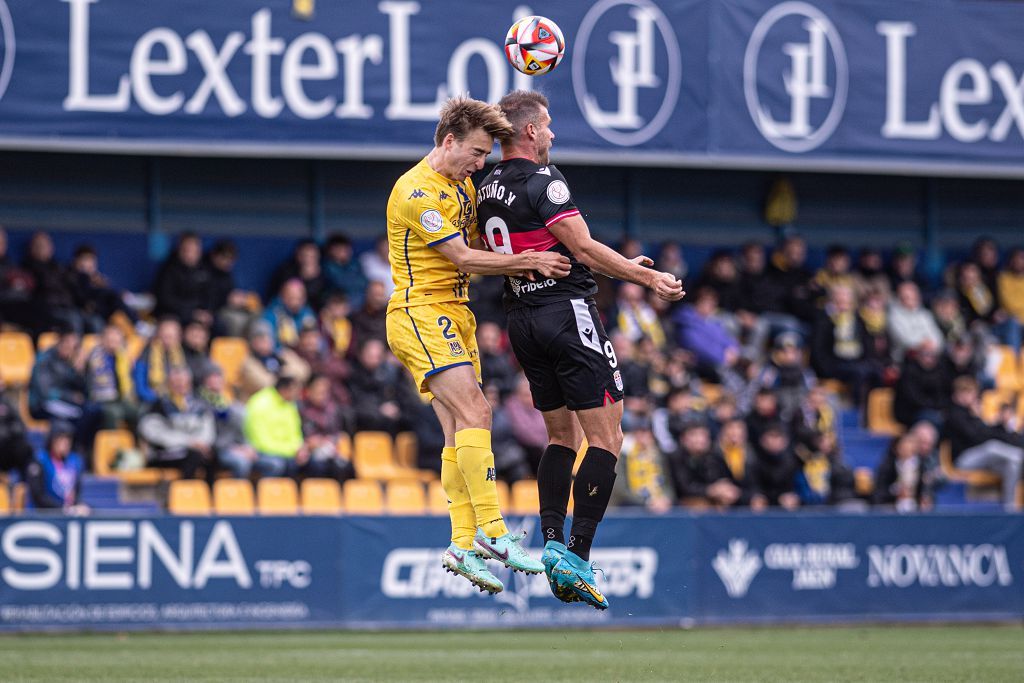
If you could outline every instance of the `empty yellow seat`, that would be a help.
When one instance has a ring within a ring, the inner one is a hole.
[[[427,484],[427,510],[428,514],[437,515],[448,515],[448,499],[440,480],[433,480]]]
[[[11,511],[11,504],[7,482],[5,481],[0,482],[0,516],[7,516]]]
[[[385,507],[389,514],[400,515],[422,515],[426,513],[427,502],[422,481],[411,479],[390,480],[386,487]]]
[[[244,339],[235,337],[218,337],[212,340],[210,347],[210,359],[222,369],[227,385],[233,387],[237,385],[241,366],[248,354],[248,344]]]
[[[360,515],[379,515],[384,513],[384,500],[380,485],[376,480],[353,479],[345,482],[343,488],[344,509],[346,513]]]
[[[904,427],[896,421],[893,415],[894,389],[885,387],[873,389],[869,392],[867,402],[867,421],[869,431],[879,434],[891,435],[895,436],[903,433]]]
[[[299,510],[298,488],[294,480],[283,477],[265,477],[257,481],[257,498],[260,515],[297,515]]]
[[[177,480],[170,483],[168,495],[168,509],[172,514],[179,515],[205,516],[211,514],[211,498],[209,486],[204,481],[196,480]]]
[[[213,493],[214,512],[219,515],[253,515],[255,511],[255,504],[253,488],[250,482],[244,479],[219,479],[214,482]]]
[[[27,334],[19,332],[1,332],[0,337],[0,377],[7,385],[26,385],[30,378],[35,358],[35,353],[31,339]]]
[[[301,501],[303,514],[310,515],[340,515],[343,508],[341,487],[338,482],[332,479],[320,478],[305,479],[301,485]]]
[[[1009,346],[1001,345],[992,348],[991,353],[996,355],[996,387],[1001,390],[1016,391],[1021,387],[1020,367],[1016,350]]]
[[[512,514],[521,515],[534,515],[539,514],[539,494],[536,480],[519,480],[514,483],[511,488],[511,498],[512,496],[511,508]]]
[[[363,431],[355,434],[353,441],[353,463],[358,477],[362,479],[371,479],[386,480],[401,477],[395,464],[393,455],[394,445],[392,438],[387,432],[371,431]]]

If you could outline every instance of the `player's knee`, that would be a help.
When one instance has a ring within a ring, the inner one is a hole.
[[[492,418],[490,405],[481,393],[477,393],[460,402],[455,407],[457,428],[473,428],[490,429]]]

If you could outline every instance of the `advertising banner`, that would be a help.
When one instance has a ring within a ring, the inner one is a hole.
[[[377,0],[299,3],[313,12],[296,12],[292,0],[154,0],[0,0],[0,147],[205,155],[219,154],[409,159],[429,148],[439,107],[448,97],[464,93],[493,102],[512,88],[537,88],[550,96],[558,160],[621,165],[686,165],[1024,175],[1024,43],[1017,34],[1024,21],[1024,5],[993,0],[633,0],[565,1],[543,8],[511,0],[478,3]],[[515,19],[529,12],[546,13],[560,25],[567,41],[565,59],[553,73],[532,79],[513,70],[503,55],[503,37]]]
[[[546,626],[680,626],[727,622],[1001,619],[1024,617],[1024,515],[841,516],[803,515],[608,516],[591,557],[611,609],[601,613],[581,604],[563,605],[550,594],[545,577],[513,573],[490,563],[506,589],[496,596],[484,595],[465,580],[444,572],[439,559],[448,537],[448,520],[440,517],[367,517],[66,519],[25,517],[0,521],[0,630],[84,629],[305,628],[496,628]],[[529,550],[539,557],[542,545],[535,518],[513,518],[509,528],[526,530]]]

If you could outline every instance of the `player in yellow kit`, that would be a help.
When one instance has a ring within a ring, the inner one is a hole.
[[[467,578],[482,590],[497,593],[504,587],[486,567],[484,558],[496,559],[510,568],[531,573],[543,572],[543,565],[522,550],[520,537],[508,533],[498,505],[490,438],[491,410],[480,388],[480,366],[475,335],[475,319],[467,305],[469,273],[490,275],[515,274],[529,278],[534,271],[544,278],[559,278],[569,274],[569,260],[551,252],[503,254],[480,250],[476,216],[476,192],[469,175],[481,169],[496,140],[512,134],[512,128],[496,107],[463,96],[448,101],[441,110],[433,150],[396,182],[387,205],[387,224],[391,269],[396,288],[387,308],[387,338],[393,352],[412,373],[419,390],[429,398],[445,433],[441,478],[447,495],[452,526],[451,544],[442,557],[445,568]]]

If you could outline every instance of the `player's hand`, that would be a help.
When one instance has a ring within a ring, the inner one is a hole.
[[[559,279],[569,275],[571,268],[571,262],[566,256],[553,252],[537,252],[525,253],[529,263],[529,270],[536,271],[545,278]]]
[[[682,288],[682,282],[673,274],[665,272],[661,272],[656,274],[653,280],[651,288],[660,299],[667,301],[676,301],[680,300],[686,295]]]
[[[641,255],[629,260],[635,264],[644,267],[650,267],[654,265],[654,261],[650,258],[644,255]]]

